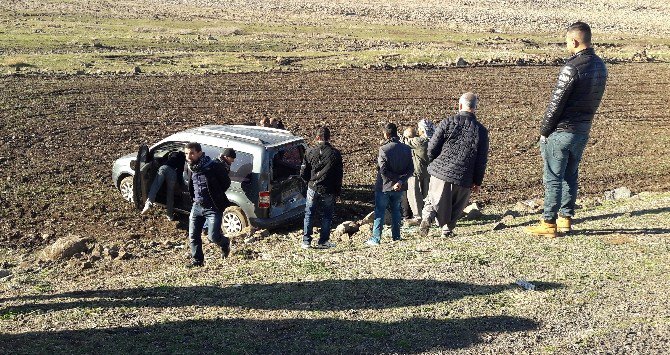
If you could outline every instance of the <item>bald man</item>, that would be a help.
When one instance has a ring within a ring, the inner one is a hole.
[[[526,228],[526,232],[537,236],[554,237],[561,232],[566,233],[571,231],[578,188],[578,168],[589,137],[592,121],[604,94],[608,74],[604,62],[596,55],[591,43],[591,28],[585,22],[577,22],[568,27],[565,39],[568,52],[572,54],[560,71],[557,84],[552,93],[540,127],[540,149],[544,164],[543,177],[545,192],[543,217],[538,225]]]
[[[431,162],[428,166],[430,177],[428,192],[422,213],[422,221],[419,229],[421,236],[427,236],[431,225],[436,218],[441,230],[441,235],[446,237],[452,235],[457,221],[468,202],[471,192],[478,192],[483,180],[486,167],[489,147],[488,131],[477,119],[476,114],[479,98],[473,93],[469,92],[462,95],[459,100],[459,113],[440,122],[433,134],[428,144],[428,157]]]

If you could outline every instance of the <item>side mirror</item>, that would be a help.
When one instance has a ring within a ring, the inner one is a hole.
[[[130,168],[133,170],[135,170],[137,166],[137,161],[135,160],[131,160],[130,163]]]

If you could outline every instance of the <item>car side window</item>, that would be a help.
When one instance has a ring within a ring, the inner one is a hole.
[[[253,169],[253,155],[243,152],[238,151],[236,154],[236,158],[231,167],[230,177],[232,181],[247,182],[250,180]]]

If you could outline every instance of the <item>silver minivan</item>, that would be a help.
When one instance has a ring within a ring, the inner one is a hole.
[[[223,149],[229,147],[235,149],[237,155],[230,172],[231,185],[225,194],[233,205],[224,211],[222,227],[225,233],[235,233],[250,225],[256,228],[272,228],[303,216],[305,205],[305,183],[300,177],[300,168],[306,148],[304,139],[285,130],[263,127],[239,125],[207,125],[176,133],[151,146],[142,145],[137,153],[129,154],[118,159],[114,162],[112,170],[112,180],[124,199],[134,203],[139,210],[147,197],[148,191],[159,167],[164,163],[170,152],[182,150],[188,142],[199,142],[205,154],[214,159],[219,156]],[[176,185],[174,203],[175,211],[188,214],[192,203],[188,189],[188,176],[185,172]],[[156,203],[165,205],[166,191],[164,183],[156,197]]]

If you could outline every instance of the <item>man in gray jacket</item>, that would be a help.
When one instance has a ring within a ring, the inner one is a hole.
[[[459,100],[459,113],[440,122],[428,144],[428,156],[431,161],[427,169],[430,175],[429,191],[425,203],[422,215],[423,219],[419,229],[422,236],[427,236],[431,222],[436,218],[442,230],[442,236],[451,236],[457,221],[468,202],[471,192],[478,192],[483,179],[486,166],[489,146],[488,130],[477,120],[475,115],[478,104],[478,97],[474,94],[469,92],[462,95]]]
[[[366,245],[375,246],[380,244],[382,229],[384,224],[385,210],[389,204],[391,207],[392,222],[391,231],[393,240],[401,240],[400,235],[401,213],[400,202],[403,191],[407,191],[407,181],[413,173],[414,169],[412,161],[411,150],[408,146],[400,142],[397,132],[397,126],[392,123],[388,123],[383,130],[383,134],[386,141],[382,145],[379,150],[378,161],[378,171],[375,189],[375,217],[372,237],[366,241]]]

